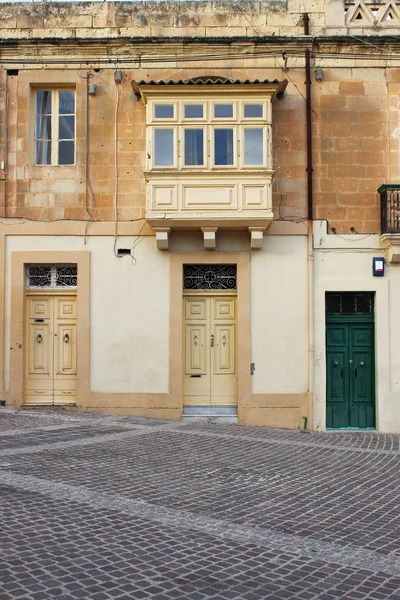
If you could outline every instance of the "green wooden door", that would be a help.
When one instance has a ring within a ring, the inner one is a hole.
[[[362,429],[375,427],[375,405],[374,324],[369,317],[362,315],[347,315],[335,316],[327,315],[326,339],[327,369],[327,428],[351,428]]]

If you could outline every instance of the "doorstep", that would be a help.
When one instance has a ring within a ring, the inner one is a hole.
[[[238,423],[237,406],[195,405],[187,405],[183,407],[183,412],[182,419],[186,422],[200,422],[215,423],[236,424]]]

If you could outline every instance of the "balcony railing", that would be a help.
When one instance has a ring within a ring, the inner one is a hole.
[[[381,198],[381,234],[393,234],[400,233],[400,184],[382,184],[377,191]]]

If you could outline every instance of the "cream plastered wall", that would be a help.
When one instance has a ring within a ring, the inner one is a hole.
[[[252,330],[251,359],[255,364],[255,372],[252,378],[252,391],[257,394],[266,393],[303,393],[307,391],[307,333],[308,329],[307,296],[307,230],[304,225],[304,235],[287,237],[283,236],[266,236],[262,250],[251,254],[251,304]]]
[[[326,421],[326,384],[325,291],[368,291],[375,292],[375,365],[377,430],[384,432],[398,432],[400,428],[400,349],[397,342],[400,331],[400,321],[398,309],[398,300],[400,292],[400,267],[386,264],[384,277],[372,277],[372,257],[383,256],[378,235],[350,235],[342,236],[326,235],[326,222],[315,222],[314,227],[315,320],[314,401],[314,429],[324,430]]]
[[[74,251],[90,250],[90,349],[90,387],[92,391],[120,393],[128,392],[143,393],[168,393],[169,365],[169,256],[157,251],[154,237],[145,237],[135,250],[136,263],[132,264],[131,257],[115,258],[113,248],[114,240],[112,236],[89,237],[85,246],[82,237],[74,236],[7,236],[6,246],[5,333],[4,347],[5,351],[5,387],[9,390],[10,344],[10,308],[11,252],[16,251]],[[118,241],[119,248],[130,248],[135,238],[122,236]]]

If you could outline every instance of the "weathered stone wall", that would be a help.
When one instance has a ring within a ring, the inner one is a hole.
[[[311,32],[317,32],[323,27],[344,27],[343,0],[270,0],[252,1],[242,0],[238,2],[220,1],[198,1],[177,2],[168,0],[159,2],[103,2],[45,3],[19,3],[17,11],[14,4],[0,4],[0,27],[4,36],[22,39],[26,37],[53,38],[95,37],[103,38],[125,36],[161,36],[168,37],[195,36],[222,37],[227,36],[295,35],[304,33],[303,20],[304,11],[309,13]]]
[[[326,70],[323,83],[314,83],[314,107],[319,117],[314,119],[314,153],[315,217],[328,220],[331,227],[335,227],[338,232],[348,232],[352,226],[360,233],[380,232],[380,206],[377,188],[383,183],[396,183],[400,182],[399,109],[399,69],[372,68],[347,69]]]
[[[185,79],[196,76],[217,74],[235,79],[290,79],[284,99],[275,101],[273,109],[273,135],[275,178],[273,192],[275,218],[304,219],[307,214],[304,50],[313,47],[312,76],[317,65],[323,66],[323,80],[319,83],[312,78],[315,218],[325,219],[340,232],[349,232],[351,226],[360,232],[379,232],[379,200],[376,190],[382,183],[396,183],[400,180],[399,65],[392,59],[389,64],[372,46],[350,38],[330,42],[325,34],[343,34],[344,13],[342,0],[290,0],[267,2],[216,2],[76,3],[0,4],[0,25],[3,37],[0,59],[0,86],[9,88],[9,145],[7,181],[0,169],[0,207],[4,215],[5,194],[7,215],[47,219],[85,219],[90,215],[101,220],[112,220],[114,212],[114,126],[116,91],[113,75],[115,68],[123,68],[125,78],[120,88],[120,105],[118,115],[118,217],[123,220],[142,218],[145,210],[145,107],[131,94],[131,79]],[[40,84],[72,84],[77,90],[77,165],[72,167],[33,167],[31,143],[30,88]],[[2,92],[0,101],[0,152],[4,154],[5,96]],[[89,70],[97,87],[97,96],[87,98],[85,78]],[[303,13],[306,9],[310,15],[311,31],[318,26],[318,35],[304,36]],[[351,55],[356,51],[372,54],[369,62]],[[86,100],[89,104],[89,135],[86,139]],[[89,179],[86,183],[87,141],[89,145]],[[286,36],[285,42],[276,42],[277,35]],[[391,51],[387,41],[381,51]]]

